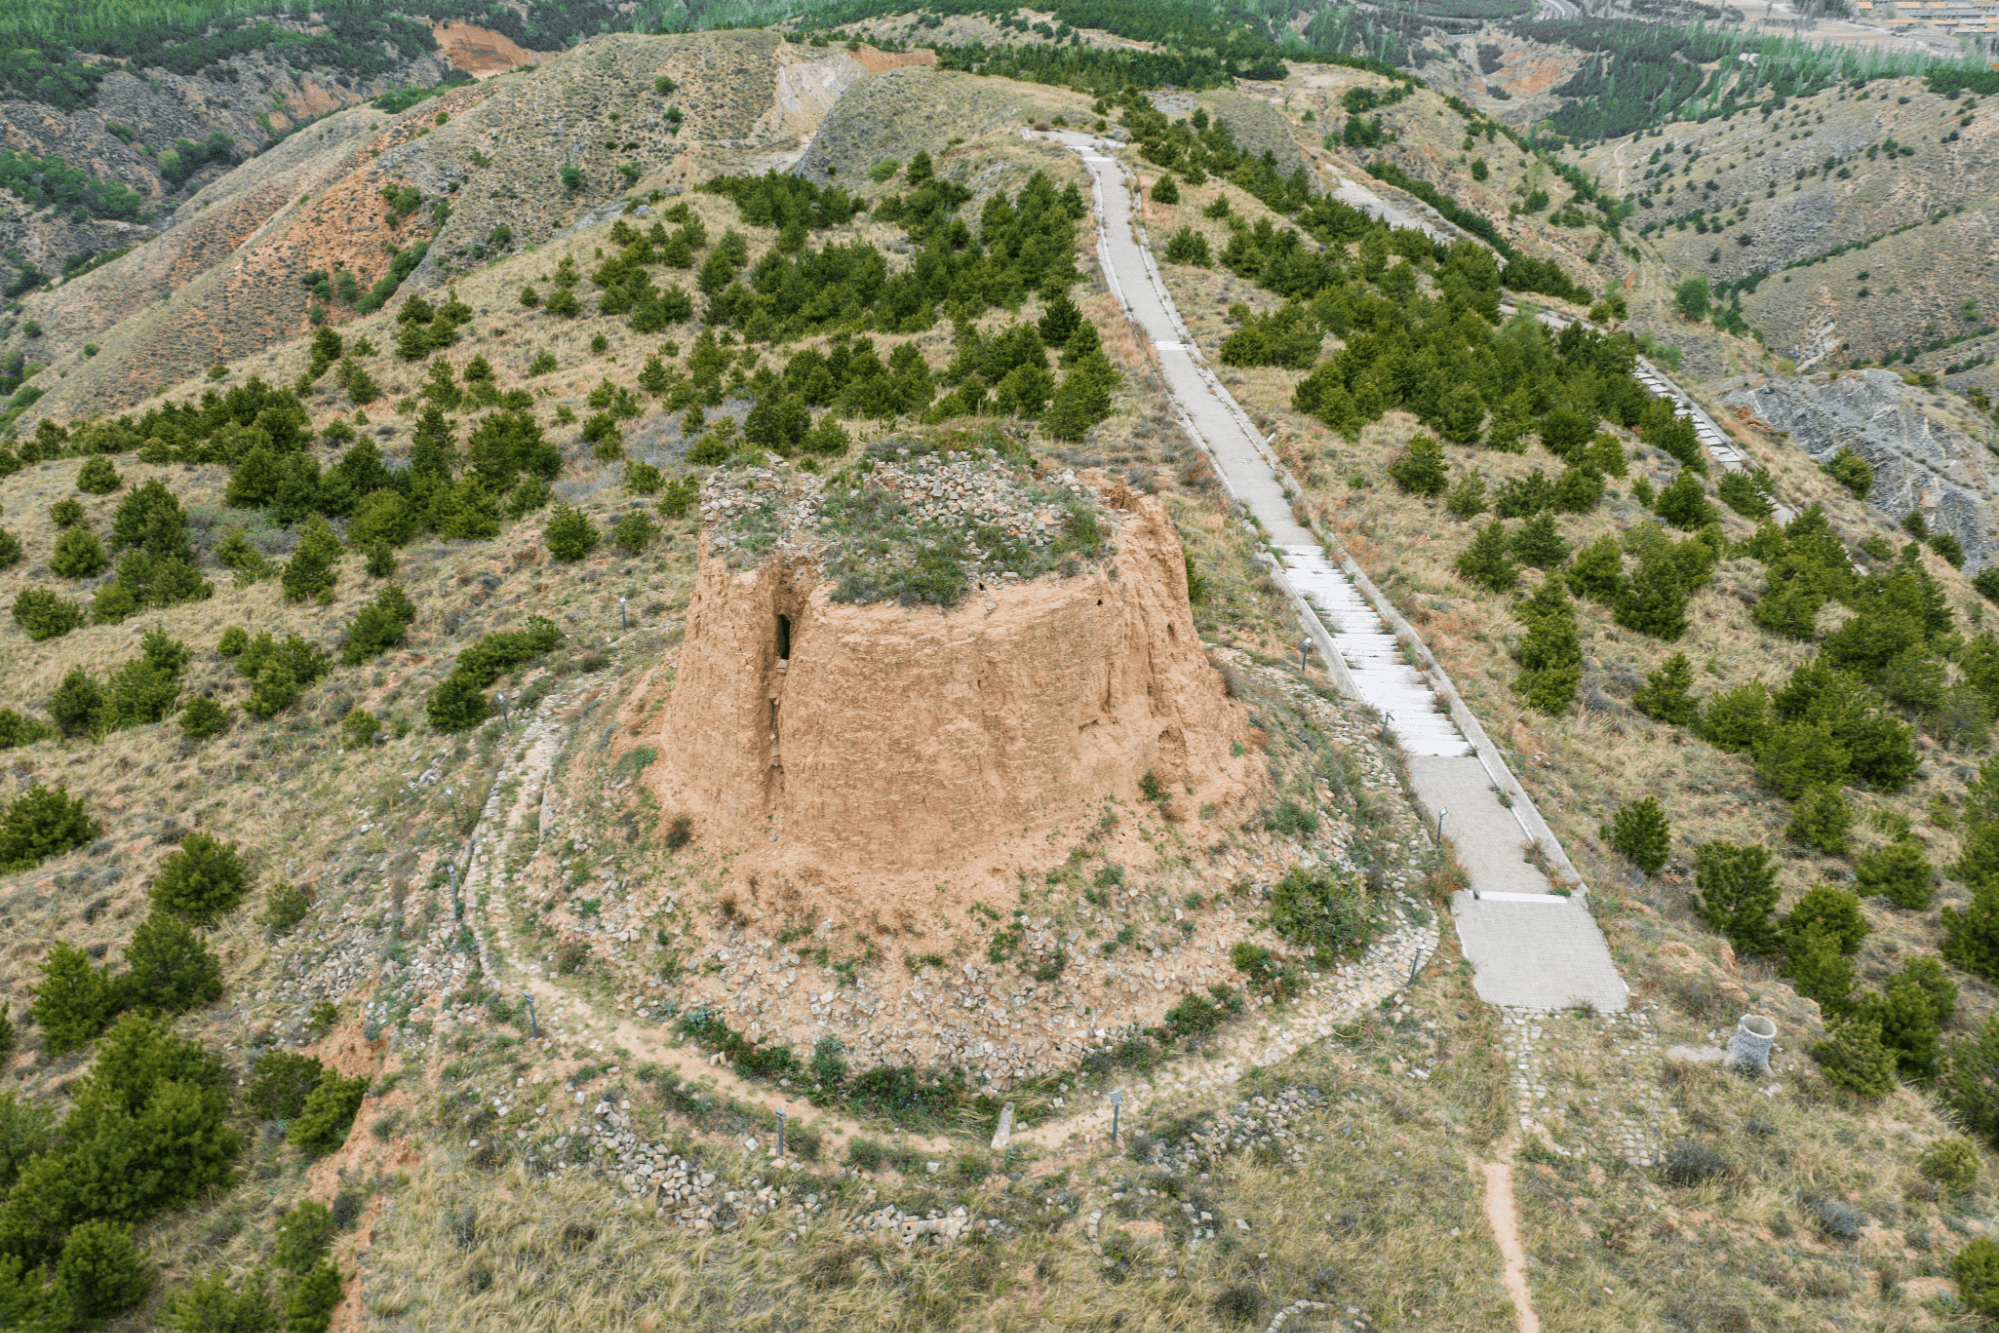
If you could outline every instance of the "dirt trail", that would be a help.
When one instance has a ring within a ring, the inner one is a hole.
[[[1525,1251],[1519,1236],[1519,1214],[1514,1193],[1512,1156],[1516,1140],[1510,1136],[1499,1145],[1499,1159],[1482,1164],[1485,1186],[1484,1203],[1486,1215],[1495,1237],[1503,1260],[1502,1283],[1518,1314],[1517,1333],[1540,1333],[1540,1324],[1533,1306],[1527,1280]]]
[[[462,897],[478,943],[482,971],[491,986],[532,995],[542,1035],[600,1040],[630,1051],[634,1060],[666,1065],[691,1083],[704,1083],[716,1093],[742,1103],[816,1121],[822,1130],[843,1138],[870,1133],[856,1121],[817,1109],[805,1098],[740,1078],[718,1057],[698,1053],[668,1040],[668,1030],[624,1017],[606,1033],[593,1030],[587,1035],[566,1030],[592,1021],[597,1015],[587,999],[551,978],[526,972],[512,961],[522,952],[517,944],[515,890],[506,867],[533,859],[516,853],[516,839],[535,837],[554,766],[572,738],[573,725],[559,720],[574,700],[552,697],[545,701],[501,770],[475,832]],[[904,1142],[920,1150],[942,1152],[952,1148],[948,1139],[906,1134]]]

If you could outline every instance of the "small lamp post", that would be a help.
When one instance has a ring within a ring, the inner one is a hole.
[[[620,595],[618,599],[620,615],[621,632],[628,628],[627,615],[628,598],[624,595]]]

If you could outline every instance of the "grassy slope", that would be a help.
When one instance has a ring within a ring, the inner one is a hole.
[[[1318,1087],[1326,1104],[1295,1123],[1303,1160],[1291,1166],[1253,1159],[1246,1141],[1178,1181],[1093,1150],[1022,1161],[1023,1179],[972,1173],[948,1188],[892,1172],[840,1177],[828,1163],[797,1189],[848,1204],[966,1205],[1015,1227],[1009,1240],[943,1252],[848,1240],[823,1223],[792,1243],[773,1225],[723,1240],[674,1238],[610,1211],[614,1183],[466,1170],[469,1145],[450,1107],[502,1092],[517,1077],[582,1075],[593,1093],[628,1092],[645,1121],[735,1181],[756,1176],[731,1110],[690,1119],[601,1068],[608,1053],[588,1035],[618,1014],[627,973],[592,966],[560,983],[584,1016],[561,1045],[522,1046],[511,1027],[480,1024],[392,1056],[365,1038],[357,1015],[386,948],[449,936],[438,869],[474,827],[505,753],[495,725],[452,739],[422,724],[422,697],[476,635],[548,613],[570,637],[550,660],[498,683],[516,696],[556,692],[584,727],[609,714],[671,646],[691,575],[691,528],[683,524],[635,561],[606,549],[575,567],[548,563],[535,517],[484,543],[418,542],[403,552],[400,577],[420,609],[410,643],[368,667],[342,668],[271,724],[238,717],[225,738],[192,745],[170,723],[118,734],[99,744],[44,742],[9,755],[18,782],[57,779],[90,796],[107,841],[12,878],[8,908],[20,942],[0,975],[18,1011],[50,937],[119,949],[145,910],[144,889],[175,822],[244,842],[266,884],[288,876],[315,889],[315,913],[291,940],[267,942],[244,907],[217,934],[229,995],[182,1024],[241,1060],[270,1043],[300,1043],[351,1071],[393,1076],[393,1088],[365,1106],[347,1149],[315,1166],[269,1133],[252,1132],[238,1188],[143,1230],[170,1283],[212,1266],[235,1272],[268,1260],[270,1211],[304,1195],[357,1202],[357,1228],[338,1244],[355,1317],[421,1327],[662,1327],[668,1320],[744,1328],[786,1307],[821,1325],[1021,1327],[1125,1313],[1130,1327],[1207,1327],[1293,1297],[1330,1296],[1379,1320],[1497,1329],[1509,1324],[1467,1154],[1481,1152],[1502,1124],[1499,1064],[1461,970],[1425,994],[1419,1014],[1371,1024],[1263,1076],[1260,1088]],[[604,377],[626,385],[662,339],[634,339],[619,321],[525,316],[511,297],[572,252],[587,271],[600,236],[588,232],[464,278],[458,292],[478,313],[451,359],[486,354],[504,386],[531,382],[568,460],[558,488],[600,523],[626,507],[613,467],[600,466],[554,417]],[[1158,385],[1099,294],[1086,301],[1128,377],[1115,416],[1081,446],[1046,446],[1062,462],[1133,472],[1166,489],[1210,584],[1202,631],[1282,657],[1289,616],[1162,409]],[[271,583],[240,589],[211,564],[215,598],[35,645],[4,627],[15,705],[36,710],[72,665],[101,672],[130,657],[142,630],[159,625],[197,648],[188,683],[234,702],[242,687],[212,649],[225,625],[297,633],[328,644],[373,586],[350,555],[330,607],[287,605]],[[30,558],[4,577],[0,599],[51,581],[40,569],[55,539],[47,505],[73,491],[74,459],[38,465],[0,483],[0,501]],[[290,536],[221,506],[222,468],[147,466],[121,459],[127,488],[157,474],[184,499],[205,550],[238,520],[276,557]],[[1293,717],[1289,674],[1272,668],[1242,675],[1280,762],[1295,767],[1311,743]],[[1191,1258],[1163,1239],[1178,1205],[1135,1189],[1174,1189],[1239,1229]],[[90,1056],[46,1057],[32,1031],[15,1063],[23,1096],[61,1106],[61,1086]],[[408,734],[359,753],[338,750],[332,724],[353,705],[384,709]],[[420,373],[384,354],[370,364],[387,393],[374,412],[392,454],[407,443],[409,421],[392,410]],[[1028,167],[1014,147],[978,141],[959,150],[964,169],[1001,168],[981,184],[1016,186]],[[1132,1236],[1131,1266],[1106,1269],[1083,1223],[1098,1206]],[[229,377],[288,381],[304,366],[303,348],[289,345],[234,366]],[[676,432],[654,417],[633,424],[634,451],[671,466]],[[579,745],[567,780],[601,795],[611,757]],[[601,839],[642,811],[614,798],[578,818]],[[479,1214],[470,1251],[450,1240],[437,1211],[448,1204]],[[1280,851],[1252,829],[1219,833],[1229,855]],[[394,320],[387,311],[341,330],[390,347]],[[341,1006],[333,1033],[313,1029],[307,1010],[320,998]],[[328,382],[310,403],[321,424],[347,407]],[[718,235],[734,208],[708,196],[691,196]],[[1375,797],[1402,834],[1413,820],[1392,787]],[[538,350],[554,351],[560,371],[525,382],[525,362]],[[583,1216],[600,1226],[594,1241],[564,1240],[559,1223]],[[637,625],[620,637],[614,623],[616,595],[629,594]],[[1238,1095],[1219,1090],[1176,1107],[1192,1115]],[[101,532],[116,496],[85,501]],[[934,365],[949,355],[941,333],[922,338]],[[1418,1057],[1436,1076],[1418,1087],[1404,1067]],[[775,238],[754,232],[752,257]]]
[[[1683,650],[1701,670],[1697,694],[1757,677],[1778,683],[1809,650],[1761,633],[1746,613],[1763,580],[1754,560],[1730,559],[1692,603],[1689,635],[1671,646],[1616,628],[1603,607],[1579,602],[1587,704],[1553,720],[1528,711],[1511,686],[1519,670],[1506,654],[1522,632],[1511,599],[1471,588],[1450,567],[1472,532],[1432,502],[1398,494],[1384,469],[1418,427],[1397,412],[1347,442],[1289,410],[1296,371],[1226,370],[1223,379],[1271,434],[1307,490],[1309,505],[1421,629],[1596,889],[1596,909],[1627,978],[1665,1039],[1699,1046],[1728,1029],[1746,999],[1780,1022],[1782,1096],[1768,1100],[1737,1081],[1668,1076],[1661,1085],[1688,1133],[1730,1144],[1752,1114],[1776,1123],[1778,1152],[1736,1154],[1737,1179],[1693,1198],[1614,1165],[1546,1157],[1522,1188],[1536,1292],[1547,1327],[1595,1327],[1603,1282],[1636,1297],[1628,1327],[1652,1327],[1668,1317],[1720,1328],[1737,1312],[1758,1327],[1810,1327],[1836,1311],[1891,1327],[1925,1327],[1928,1314],[1881,1288],[1878,1274],[1935,1272],[1939,1224],[1961,1232],[1972,1223],[1960,1205],[1926,1199],[1911,1169],[1922,1144],[1947,1130],[1920,1090],[1904,1089],[1877,1108],[1855,1104],[1828,1088],[1801,1051],[1817,1028],[1817,1009],[1762,965],[1736,962],[1689,909],[1692,847],[1716,837],[1763,843],[1779,854],[1787,902],[1820,878],[1851,879],[1852,862],[1785,846],[1788,809],[1761,789],[1745,761],[1636,714],[1623,700],[1666,657]],[[1677,862],[1655,881],[1633,874],[1599,840],[1598,828],[1618,805],[1648,794],[1673,813]],[[1852,793],[1861,814],[1891,810],[1912,819],[1939,865],[1955,856],[1955,836],[1929,819],[1930,798],[1956,799],[1969,757],[1953,756],[1924,740],[1925,774],[1901,794]],[[1850,542],[1887,527],[1798,455],[1773,440],[1752,440],[1750,452],[1771,469],[1787,504],[1822,503]],[[1262,311],[1278,303],[1223,272],[1168,266],[1165,271],[1191,329],[1211,359],[1232,325],[1220,312],[1239,299]],[[1857,961],[1863,984],[1898,966],[1908,951],[1933,952],[1939,936],[1936,909],[1908,914],[1871,899],[1863,907],[1874,928]],[[1855,1247],[1830,1249],[1797,1235],[1801,1191],[1827,1190],[1858,1201],[1882,1223]],[[1632,473],[1592,515],[1559,520],[1574,546],[1648,517],[1627,495],[1637,475],[1668,481],[1677,469],[1658,451],[1636,446]],[[1561,465],[1537,446],[1519,457],[1449,446],[1451,471],[1481,470],[1493,485],[1538,467],[1552,476]],[[1236,213],[1253,219],[1260,210],[1238,190],[1209,183],[1147,218],[1154,244],[1177,225],[1204,225],[1199,210],[1223,187]],[[1575,1071],[1573,1101],[1553,1121],[1564,1144],[1596,1123],[1588,1091],[1609,1065],[1599,1053]],[[1975,1027],[1994,1006],[1994,988],[1964,975],[1957,1031]],[[1981,598],[1933,556],[1927,567],[1945,583],[1967,629],[1983,615]],[[1729,513],[1729,536],[1747,537],[1752,526]],[[1857,850],[1881,841],[1862,821]],[[1967,896],[1947,887],[1939,904]]]
[[[1999,274],[1988,253],[1993,224],[1992,143],[1999,122],[1989,101],[1973,110],[1929,92],[1919,78],[1870,83],[1866,100],[1844,86],[1799,99],[1767,119],[1754,113],[1706,123],[1669,122],[1647,136],[1594,146],[1577,159],[1612,190],[1635,194],[1667,177],[1644,180],[1652,152],[1674,143],[1680,150],[1661,159],[1675,165],[1673,202],[1663,189],[1631,218],[1633,228],[1705,207],[1709,214],[1727,210],[1729,229],[1702,235],[1691,226],[1657,233],[1638,248],[1676,274],[1735,280],[1763,268],[1773,275],[1742,301],[1745,316],[1777,352],[1799,362],[1833,350],[1827,365],[1869,358],[1969,332],[1989,318],[1965,319],[1962,303],[1971,298],[1988,311],[1999,307]],[[1936,371],[1992,350],[1986,339],[1921,355],[1916,367]],[[1863,240],[1877,243],[1809,267],[1782,272],[1782,267]],[[1916,150],[1913,155],[1866,154],[1889,138]],[[1992,391],[1997,383],[1989,367],[1962,380]],[[1951,215],[1939,225],[1886,235],[1941,213]],[[1687,175],[1688,148],[1701,153]],[[1831,173],[1822,169],[1828,156],[1840,159]],[[1697,188],[1711,178],[1718,182],[1713,192]]]

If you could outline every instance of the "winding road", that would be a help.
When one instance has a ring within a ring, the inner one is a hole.
[[[1481,999],[1508,1008],[1550,1010],[1585,1004],[1603,1012],[1623,1010],[1630,993],[1587,906],[1587,888],[1542,816],[1421,638],[1356,565],[1295,516],[1289,497],[1303,491],[1229,392],[1212,374],[1179,315],[1137,224],[1132,176],[1107,139],[1072,131],[1039,132],[1077,153],[1093,177],[1100,259],[1107,280],[1138,333],[1151,345],[1183,426],[1204,449],[1223,482],[1267,537],[1273,578],[1286,592],[1343,693],[1379,713],[1405,756],[1418,806],[1455,852],[1470,883],[1452,902],[1458,933]]]

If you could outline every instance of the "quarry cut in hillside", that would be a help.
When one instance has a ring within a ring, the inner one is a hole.
[[[1867,503],[1895,523],[1913,512],[1920,512],[1930,530],[1950,533],[1964,546],[1966,574],[1974,574],[1993,561],[1999,513],[1987,449],[1977,434],[1982,424],[1966,412],[1960,399],[1905,383],[1899,375],[1883,369],[1802,378],[1749,377],[1715,385],[1716,396],[1740,417],[1785,433],[1817,463],[1828,463],[1843,447],[1862,457],[1874,471]]]
[[[1190,615],[1183,551],[1162,504],[1113,486],[1108,507],[1068,474],[1048,485],[988,454],[874,461],[858,485],[829,485],[786,468],[717,475],[705,489],[703,554],[673,689],[655,733],[660,758],[647,777],[666,812],[690,815],[704,847],[741,854],[731,872],[828,891],[849,910],[892,910],[904,896],[927,912],[941,882],[1002,884],[1060,858],[1050,830],[1080,834],[1096,822],[1106,802],[1165,801],[1176,819],[1235,804],[1251,784],[1231,745],[1247,738],[1242,714],[1204,654]]]

